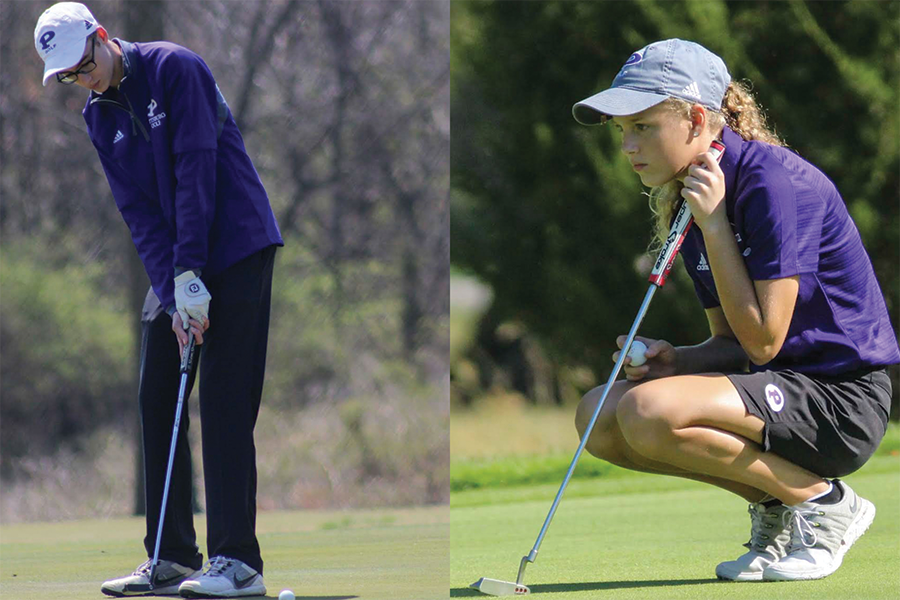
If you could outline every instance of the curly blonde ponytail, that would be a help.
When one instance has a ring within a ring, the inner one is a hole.
[[[769,129],[765,115],[756,102],[748,86],[741,82],[732,81],[726,91],[723,100],[721,113],[711,113],[710,120],[710,128],[719,129],[725,124],[747,141],[755,140],[778,146],[785,146],[784,142],[774,131]]]
[[[731,81],[724,95],[721,112],[708,111],[708,127],[718,133],[726,125],[746,141],[759,141],[778,146],[785,146],[784,141],[767,125],[765,116],[747,85],[741,82]],[[679,204],[683,184],[676,180],[650,190],[650,207],[655,217],[655,236],[648,251],[652,253],[658,250],[666,239],[675,211]],[[690,111],[693,104],[677,98],[669,98],[662,104],[686,119],[690,119]]]

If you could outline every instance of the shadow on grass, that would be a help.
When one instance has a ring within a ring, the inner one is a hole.
[[[724,583],[716,578],[708,578],[706,579],[669,580],[621,581],[588,582],[528,585],[532,594],[539,593],[556,593],[590,591],[598,591],[619,589],[644,588],[709,584]],[[484,596],[479,591],[469,588],[451,588],[450,597],[465,597]]]

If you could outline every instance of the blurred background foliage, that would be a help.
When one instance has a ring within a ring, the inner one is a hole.
[[[306,1],[204,2],[100,0],[85,2],[111,35],[136,42],[164,39],[197,51],[210,67],[237,120],[250,155],[266,187],[286,242],[276,259],[266,387],[257,432],[260,508],[409,505],[448,502],[449,174],[449,6],[448,2],[310,0]],[[85,90],[55,84],[41,87],[42,64],[33,46],[33,24],[52,1],[0,3],[0,60],[16,68],[0,70],[0,295],[0,488],[0,521],[139,513],[142,507],[136,391],[140,309],[148,284],[82,121]],[[193,400],[191,441],[199,443],[200,416]],[[202,465],[197,465],[198,491],[202,490]]]
[[[648,285],[651,214],[639,180],[618,148],[618,137],[610,127],[582,127],[571,117],[572,104],[608,87],[629,54],[653,41],[675,37],[696,41],[723,57],[734,80],[748,80],[774,128],[794,150],[820,168],[836,184],[860,230],[878,276],[895,326],[900,306],[898,252],[900,245],[900,166],[898,149],[900,126],[900,2],[753,2],[636,0],[599,2],[453,2],[451,22],[451,198],[453,286],[451,392],[453,410],[514,394],[525,403],[563,405],[576,402],[586,390],[605,381],[611,370],[616,335],[626,334]],[[656,297],[640,333],[679,345],[699,343],[709,336],[706,320],[680,262],[675,274]],[[898,370],[893,367],[894,412],[897,418]]]

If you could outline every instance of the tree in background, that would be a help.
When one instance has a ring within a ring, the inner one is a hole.
[[[794,150],[818,166],[837,184],[861,232],[896,324],[900,278],[896,267],[900,232],[898,149],[898,75],[900,71],[900,2],[748,2],[639,0],[632,2],[454,2],[451,22],[452,136],[452,265],[479,278],[492,288],[495,300],[484,318],[471,361],[503,364],[502,352],[522,353],[513,346],[539,343],[554,387],[549,400],[561,401],[565,388],[558,380],[563,366],[587,365],[595,374],[590,386],[609,377],[616,336],[626,333],[646,288],[651,259],[645,251],[650,240],[651,216],[640,186],[610,129],[580,127],[570,115],[573,103],[607,87],[629,54],[650,42],[675,37],[696,41],[723,57],[734,79],[749,79],[771,122]],[[677,345],[697,343],[708,337],[706,322],[686,273],[677,271],[642,325],[643,335],[663,337]],[[511,337],[497,334],[499,325],[516,323],[518,333]]]

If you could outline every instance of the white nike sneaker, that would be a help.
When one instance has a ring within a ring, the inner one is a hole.
[[[839,503],[831,505],[808,502],[789,507],[785,515],[785,523],[791,525],[791,537],[786,556],[777,562],[764,569],[763,580],[776,581],[805,580],[825,578],[839,568],[846,552],[865,532],[874,520],[876,510],[872,503],[860,497],[845,483],[835,480],[834,484],[842,487],[844,495]]]
[[[183,598],[228,598],[246,596],[257,596],[266,594],[266,588],[261,574],[239,560],[216,555],[206,563],[204,572],[200,576],[183,582],[178,591]]]
[[[132,575],[106,581],[101,585],[101,591],[107,595],[117,597],[152,595],[178,595],[180,585],[186,580],[199,573],[199,571],[168,560],[160,560],[154,576],[155,584],[151,591],[150,584],[150,572],[152,560],[148,560],[136,568]]]
[[[784,525],[783,516],[788,509],[783,504],[767,508],[760,503],[751,503],[748,509],[751,519],[751,529],[750,540],[744,545],[749,551],[736,559],[720,563],[716,568],[716,576],[721,579],[737,581],[761,581],[766,567],[785,556],[787,546],[790,540],[790,528]]]

